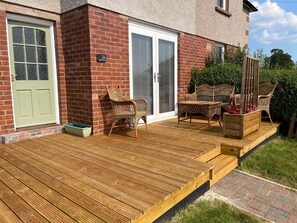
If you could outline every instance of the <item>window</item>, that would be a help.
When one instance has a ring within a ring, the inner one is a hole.
[[[49,80],[47,50],[46,33],[44,30],[32,27],[20,26],[15,25],[12,29],[12,41],[14,56],[14,60],[15,70],[18,75],[16,76],[16,80],[20,80],[22,81],[27,80],[31,81],[42,80]]]
[[[229,0],[217,0],[216,6],[215,8],[217,12],[218,10],[218,12],[223,14],[229,17],[233,15],[229,12]]]
[[[217,0],[217,6],[225,10],[226,10],[226,0]]]
[[[217,43],[215,47],[215,60],[216,64],[219,64],[224,61],[224,45],[219,43]]]

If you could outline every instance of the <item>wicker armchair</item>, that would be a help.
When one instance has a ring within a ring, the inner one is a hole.
[[[113,120],[111,126],[111,128],[108,135],[110,136],[111,133],[113,129],[120,120],[124,120],[128,121],[128,124],[135,129],[135,135],[137,139],[138,137],[137,127],[140,119],[144,121],[147,131],[147,112],[148,104],[146,100],[141,98],[137,99],[127,99],[122,96],[120,87],[112,87],[108,88],[108,86],[106,86],[111,103],[112,107],[113,116]]]
[[[269,119],[272,125],[273,123],[270,114],[270,102],[274,91],[277,84],[274,85],[269,83],[264,83],[259,85],[258,105],[258,109],[266,112],[268,116],[266,117],[261,117],[264,118],[269,118]],[[234,97],[233,102],[234,105],[236,105],[240,104],[241,101],[240,94],[236,94]]]
[[[259,85],[259,89],[258,104],[259,109],[266,112],[268,114],[268,118],[270,119],[271,124],[273,124],[270,114],[270,103],[272,96],[277,84],[274,85],[269,83],[264,83]]]

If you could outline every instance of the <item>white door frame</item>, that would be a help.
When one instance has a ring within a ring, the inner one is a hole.
[[[54,27],[54,23],[50,21],[40,19],[26,16],[7,13],[6,16],[6,31],[8,35],[8,22],[9,20],[14,21],[27,23],[32,24],[45,26],[49,28],[50,30],[50,45],[52,58],[52,71],[53,71],[52,75],[54,87],[55,108],[56,122],[56,124],[60,124],[60,116],[59,105],[58,88],[57,75],[56,54],[55,48]],[[15,118],[15,114],[13,103],[13,90],[11,86],[12,103],[13,109],[13,115]],[[9,37],[7,34],[7,41],[8,45],[6,46],[9,46]],[[14,128],[16,131],[16,126],[15,119],[14,117]],[[11,67],[10,61],[10,57],[9,60],[9,67]],[[11,80],[11,76],[10,74],[10,78]],[[10,56],[9,53],[8,56]]]
[[[159,109],[158,100],[155,100],[155,95],[154,96],[153,101],[154,115],[148,116],[148,122],[152,122],[159,121],[171,118],[177,115],[177,96],[178,82],[177,84],[178,76],[178,62],[177,64],[178,58],[178,37],[177,33],[175,33],[147,25],[133,21],[129,21],[129,62],[130,78],[129,76],[130,82],[130,95],[133,99],[133,71],[132,48],[132,35],[133,33],[145,36],[151,37],[153,41],[153,74],[159,74],[159,66],[158,64],[159,58],[158,52],[159,44],[158,40],[160,39],[172,42],[174,43],[174,90],[175,88],[174,95],[174,111],[168,112],[162,114],[158,113]],[[157,81],[155,85],[154,83],[154,88],[153,93],[159,96],[159,84]]]

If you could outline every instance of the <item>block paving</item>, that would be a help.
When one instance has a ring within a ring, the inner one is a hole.
[[[219,197],[238,207],[267,220],[279,223],[297,223],[297,190],[280,185],[264,179],[247,174],[237,170],[234,170],[215,185],[212,188],[210,192],[214,195]]]

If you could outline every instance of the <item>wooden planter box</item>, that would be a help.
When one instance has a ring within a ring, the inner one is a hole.
[[[66,134],[67,133],[68,133],[79,136],[84,137],[88,137],[91,133],[92,127],[88,125],[79,124],[73,123],[69,123],[64,126]]]
[[[234,114],[224,113],[223,116],[223,133],[225,137],[229,137],[242,138],[251,133],[258,130],[260,128],[261,122],[261,112],[262,111],[259,110],[252,112],[240,115],[241,114]]]

